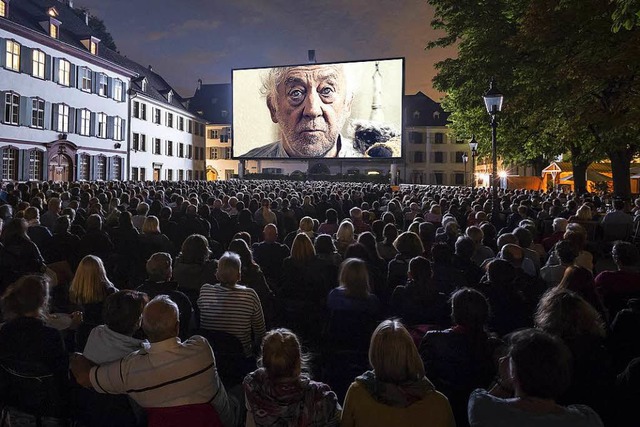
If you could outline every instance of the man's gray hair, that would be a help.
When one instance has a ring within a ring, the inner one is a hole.
[[[553,231],[555,232],[560,231],[565,232],[568,224],[568,220],[564,218],[555,218],[553,221]]]
[[[146,264],[146,270],[150,280],[155,281],[165,281],[169,272],[172,270],[172,258],[169,253],[161,252],[153,253]]]
[[[274,67],[263,73],[262,78],[261,94],[268,100],[275,98],[277,94],[277,88],[283,81],[287,73],[291,70],[299,67]],[[325,64],[328,66],[334,66],[344,73],[346,85],[346,93],[345,102],[349,102],[353,100],[358,82],[358,78],[352,65],[348,63],[346,64]],[[317,65],[326,65],[324,64],[309,64],[310,66]]]
[[[218,265],[216,275],[217,279],[224,285],[235,285],[238,278],[237,275],[241,268],[241,259],[239,255],[233,252],[226,251],[218,261]]]
[[[147,304],[143,312],[143,328],[146,334],[154,337],[168,335],[175,332],[176,323],[179,321],[179,309],[176,303],[170,299],[170,297],[166,295],[158,295]],[[148,314],[149,310],[157,305],[161,305],[157,309],[152,318]]]

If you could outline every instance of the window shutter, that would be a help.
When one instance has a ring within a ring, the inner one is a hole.
[[[77,88],[79,87],[77,79],[78,74],[77,69],[77,68],[74,64],[70,64],[70,78],[69,82],[71,87],[75,87]]]
[[[114,117],[110,116],[107,116],[106,127],[107,125],[107,138],[110,139],[114,139],[114,128],[113,130],[114,124]]]
[[[114,179],[114,178],[112,175],[112,162],[113,158],[111,157],[107,157],[106,160],[106,175],[105,177],[107,181]]]
[[[80,134],[81,132],[81,109],[76,109],[75,119],[76,125],[75,133]]]
[[[76,181],[80,180],[80,162],[81,156],[80,154],[76,154],[75,157],[75,166],[76,164],[75,171],[75,179]]]
[[[68,132],[72,134],[75,130],[76,118],[76,109],[71,107],[69,107],[69,118],[68,127],[69,125]]]
[[[0,122],[4,122],[5,120],[6,96],[5,98],[7,92],[3,91],[0,91]],[[1,42],[4,39],[0,39]],[[0,56],[4,56],[2,55],[0,55]]]
[[[32,60],[33,62],[32,53],[32,49],[21,45],[20,58],[20,71],[27,74],[32,74]]]
[[[107,96],[110,98],[114,98],[114,79],[110,77],[109,76],[107,80],[108,84],[107,91]]]
[[[58,125],[57,120],[59,109],[60,108],[59,104],[52,104],[51,107],[51,118],[50,122],[49,122],[51,126],[50,129],[58,131],[61,131],[61,129],[58,129]]]
[[[29,152],[26,150],[18,150],[17,177],[18,180],[28,180],[29,164]]]
[[[90,167],[89,174],[90,180],[96,180],[97,178],[97,156],[90,156]]]
[[[97,132],[97,114],[91,111],[90,116],[90,133],[89,131],[90,136],[96,136]]]
[[[6,64],[6,41],[4,38],[0,38],[0,67],[4,67]]]
[[[44,128],[47,129],[52,129],[55,127],[51,126],[52,122],[52,104],[49,102],[45,102],[44,117]]]
[[[52,57],[49,55],[45,55],[45,79],[48,80],[52,80]]]
[[[92,93],[98,93],[98,86],[99,88],[98,82],[98,78],[100,74],[100,73],[91,71],[92,81]]]
[[[30,126],[31,124],[32,101],[31,98],[27,97],[20,96],[20,100],[19,121],[20,125],[26,126]]]

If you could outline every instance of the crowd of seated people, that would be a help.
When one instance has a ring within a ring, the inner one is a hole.
[[[639,401],[640,257],[638,253],[640,206],[598,195],[522,190],[500,190],[496,218],[490,191],[480,188],[314,182],[232,180],[221,182],[134,182],[0,183],[0,401],[2,425],[62,425],[72,419],[78,426],[265,426],[516,425],[633,425],[633,403]]]

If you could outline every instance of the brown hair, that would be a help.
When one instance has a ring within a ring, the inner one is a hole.
[[[49,283],[47,277],[40,275],[26,275],[18,279],[14,284],[10,285],[2,296],[1,303],[2,312],[5,320],[11,320],[32,312],[38,311],[42,314],[46,311],[49,294]]]
[[[568,290],[557,287],[546,292],[540,300],[535,316],[535,323],[537,327],[547,332],[557,336],[564,340],[571,339],[581,336],[588,336],[605,337],[605,331],[603,322],[598,312],[585,300],[577,294]]]
[[[304,363],[304,356],[302,352],[300,343],[296,335],[288,329],[281,328],[268,331],[262,341],[261,348],[262,357],[258,360],[258,365],[264,367],[268,376],[273,379],[296,377],[301,374]]]
[[[345,290],[345,295],[349,297],[361,299],[366,299],[370,292],[369,279],[366,263],[362,260],[358,258],[348,258],[342,262],[339,274],[339,286]]]

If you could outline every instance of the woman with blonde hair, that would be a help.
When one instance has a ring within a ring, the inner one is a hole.
[[[339,425],[340,407],[336,396],[327,385],[310,379],[305,372],[305,356],[302,352],[300,343],[296,335],[288,329],[281,328],[269,331],[263,339],[261,349],[262,355],[258,362],[259,368],[245,377],[243,384],[246,400],[247,416],[246,427],[264,426],[335,426]]]
[[[360,426],[377,427],[396,425],[406,427],[420,426],[453,427],[455,423],[450,405],[446,397],[438,392],[426,376],[424,366],[413,341],[409,333],[399,320],[384,320],[378,325],[371,338],[369,350],[369,363],[373,369],[356,378],[349,388],[344,403],[341,422],[342,427]]]
[[[84,345],[92,328],[103,323],[103,306],[104,302],[108,296],[118,291],[111,281],[108,279],[103,262],[99,257],[92,255],[87,255],[80,262],[70,286],[69,291],[69,299],[73,306],[83,312],[84,322],[78,330],[76,336],[76,340],[80,347],[84,347]]]
[[[330,311],[346,311],[363,312],[373,315],[379,313],[380,305],[377,297],[370,292],[369,275],[365,261],[358,258],[348,258],[342,262],[339,274],[339,286],[330,292],[327,301],[327,305]]]
[[[145,262],[149,259],[152,254],[159,252],[164,252],[173,255],[174,253],[174,246],[167,236],[161,232],[159,219],[156,217],[151,215],[146,217],[142,226],[142,231],[139,236],[140,249],[141,253],[142,261]]]
[[[343,220],[341,224],[340,224],[336,233],[335,243],[338,253],[343,256],[348,246],[356,242],[355,237],[354,227],[352,223],[347,220]]]
[[[391,294],[396,286],[406,285],[408,269],[410,260],[415,257],[423,255],[424,247],[418,235],[412,232],[407,231],[400,234],[395,240],[393,244],[397,251],[397,255],[388,263],[387,280],[388,293],[387,298],[390,298]]]

